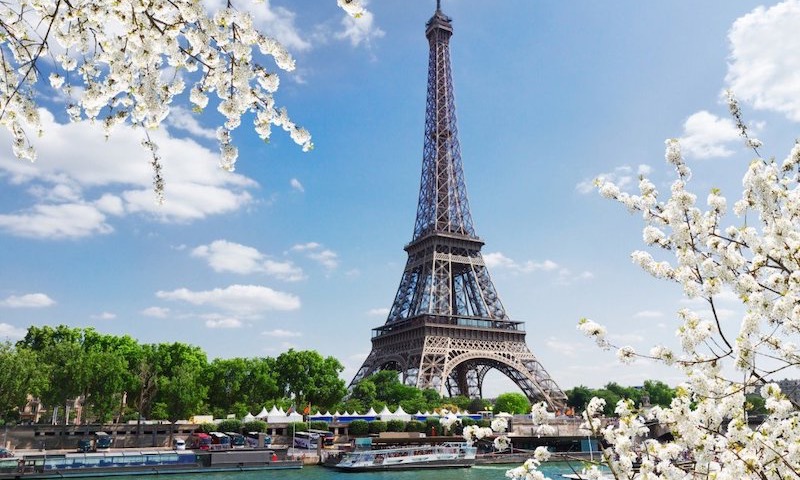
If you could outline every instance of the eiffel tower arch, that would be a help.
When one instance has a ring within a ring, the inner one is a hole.
[[[481,253],[483,242],[475,233],[467,196],[459,144],[450,63],[449,42],[453,32],[451,19],[443,13],[437,0],[437,9],[426,25],[426,37],[430,42],[424,147],[419,197],[413,239],[405,247],[408,258],[396,295],[385,324],[372,330],[372,350],[350,384],[351,388],[362,379],[378,371],[389,369],[398,371],[404,383],[421,388],[434,388],[441,394],[464,395],[474,398],[482,396],[484,378],[489,371],[496,370],[510,378],[532,402],[545,401],[553,409],[564,407],[567,398],[525,343],[524,323],[509,318],[496,291]]]

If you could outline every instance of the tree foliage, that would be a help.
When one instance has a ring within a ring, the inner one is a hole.
[[[193,415],[213,412],[219,419],[232,413],[240,417],[274,403],[287,408],[294,401],[286,397],[297,392],[295,402],[309,401],[321,408],[329,408],[339,403],[346,392],[343,381],[338,378],[343,366],[332,357],[324,358],[315,352],[292,350],[277,358],[240,358],[208,360],[204,351],[198,347],[182,343],[140,344],[131,337],[102,334],[90,328],[74,328],[63,325],[55,327],[30,327],[25,337],[15,345],[0,343],[0,418],[13,418],[31,393],[48,406],[64,406],[78,398],[82,403],[85,421],[107,422],[119,418],[152,418],[174,421],[188,418]],[[121,411],[123,395],[127,400],[127,411]]]
[[[304,405],[308,403],[321,407],[334,405],[346,394],[345,382],[339,378],[339,374],[344,368],[340,362],[333,357],[323,357],[315,351],[297,351],[292,348],[277,357],[275,361],[275,368],[284,385],[283,396],[294,398],[298,404]]]
[[[435,390],[429,389],[420,390],[415,387],[402,384],[399,377],[399,373],[393,370],[382,370],[362,379],[353,389],[350,396],[350,402],[357,402],[360,411],[368,410],[369,406],[379,410],[385,405],[393,411],[400,406],[408,413],[414,413],[418,411],[432,411],[441,406],[441,398]]]
[[[494,403],[494,410],[496,413],[505,412],[512,414],[522,414],[530,412],[531,405],[526,396],[520,393],[514,392],[499,394]]]
[[[39,395],[46,383],[46,371],[41,367],[36,353],[25,347],[16,347],[9,342],[0,342],[0,420],[12,420],[18,407],[25,404],[28,394],[35,396]]]

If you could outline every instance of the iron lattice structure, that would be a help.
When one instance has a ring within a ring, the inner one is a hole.
[[[484,243],[476,236],[469,207],[459,146],[450,61],[449,42],[453,32],[451,19],[442,12],[437,1],[437,10],[427,24],[426,33],[430,48],[427,93],[424,149],[419,198],[413,239],[405,248],[409,256],[396,296],[385,324],[373,330],[371,352],[351,383],[351,387],[367,376],[379,370],[392,369],[401,372],[404,383],[422,388],[434,388],[442,394],[481,397],[484,377],[490,369],[497,369],[515,382],[531,401],[546,401],[553,409],[565,406],[566,396],[527,347],[523,322],[510,321],[495,289],[480,251]]]

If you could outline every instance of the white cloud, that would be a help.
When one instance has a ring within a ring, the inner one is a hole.
[[[321,244],[314,242],[307,242],[309,243],[295,245],[289,250],[296,252],[302,252],[309,258],[319,263],[329,270],[335,269],[338,265],[338,255],[330,249],[325,249]]]
[[[585,281],[590,280],[594,278],[594,273],[587,271],[585,271],[575,274],[569,269],[565,268],[561,268],[558,272],[558,277],[556,283],[560,285],[571,285],[577,281]]]
[[[282,310],[286,311],[299,309],[301,304],[299,298],[291,294],[274,290],[267,287],[255,285],[232,285],[227,287],[204,291],[193,291],[183,288],[170,291],[157,291],[156,296],[162,299],[186,302],[198,306],[210,306],[242,315],[257,315],[266,311],[275,310]]]
[[[294,178],[293,177],[290,181],[290,186],[295,190],[302,193],[305,192],[304,186],[302,184],[298,179]]]
[[[483,255],[484,261],[487,267],[491,269],[506,269],[520,273],[528,273],[538,271],[552,271],[558,269],[558,264],[550,260],[545,260],[542,262],[527,261],[523,263],[519,263],[506,256],[500,252],[491,252]]]
[[[645,311],[640,311],[634,314],[634,317],[639,318],[658,318],[663,317],[663,313],[659,311],[647,310],[643,310]]]
[[[591,179],[585,179],[578,183],[575,188],[580,194],[588,194],[593,192],[597,189],[595,185],[595,181],[608,181],[614,183],[622,189],[629,185],[635,178],[633,174],[633,167],[626,165],[617,167],[611,172],[602,173]],[[650,166],[645,165],[640,165],[637,169],[637,174],[645,174],[649,173]]]
[[[585,345],[581,344],[566,342],[560,340],[554,337],[549,337],[545,342],[545,346],[550,349],[559,352],[559,354],[568,357],[576,357],[578,352],[582,352],[586,349]]]
[[[314,242],[309,242],[304,244],[298,244],[291,247],[291,251],[303,252],[320,248],[322,246],[318,243]]]
[[[379,316],[383,317],[388,316],[390,309],[385,307],[381,308],[374,308],[367,311],[367,315],[374,316]]]
[[[0,323],[0,339],[16,340],[24,338],[27,333],[27,329],[19,328],[9,324],[5,323]]]
[[[200,115],[196,114],[184,107],[178,106],[171,106],[169,116],[164,120],[168,126],[185,131],[193,136],[207,139],[216,140],[216,133],[215,129],[203,127],[198,120]]]
[[[373,13],[367,11],[358,18],[354,18],[348,15],[343,16],[341,23],[343,29],[335,34],[336,38],[342,40],[349,40],[352,46],[358,46],[363,42],[368,48],[371,44],[371,40],[384,37],[385,32],[375,25]]]
[[[800,57],[796,54],[800,49],[800,38],[797,34],[797,27],[800,23],[800,2],[796,0],[788,0],[768,8],[760,6],[735,21],[728,34],[731,50],[726,78],[726,83],[739,99],[751,102],[755,108],[776,111],[784,114],[791,120],[800,121]]]
[[[719,157],[726,157],[731,155],[735,152],[728,148],[728,144],[739,140],[739,133],[732,119],[718,117],[704,110],[695,113],[688,117],[684,124],[684,134],[679,140],[683,152],[689,157],[700,159]]]
[[[97,314],[91,316],[92,319],[101,320],[110,320],[114,319],[118,316],[117,315],[111,312],[106,312],[104,311],[103,313]]]
[[[153,306],[154,307],[149,307],[141,311],[140,313],[147,316],[158,318],[166,318],[169,313],[170,313],[170,309],[161,307]]]
[[[0,301],[0,307],[17,308],[39,308],[48,307],[54,305],[56,302],[47,295],[43,293],[33,293],[19,296],[11,295],[4,300]]]
[[[242,322],[235,318],[226,317],[224,318],[212,318],[206,319],[205,323],[206,327],[213,329],[218,329],[222,328],[227,329],[238,328],[242,327]]]
[[[645,339],[642,335],[638,334],[630,333],[625,334],[609,334],[608,337],[613,343],[621,345],[624,344],[634,344],[643,342]]]
[[[272,260],[255,248],[224,240],[216,240],[210,244],[199,246],[192,250],[191,255],[195,257],[206,259],[210,267],[217,272],[229,272],[241,274],[264,273],[286,281],[298,281],[304,278],[302,270],[289,261],[283,262]]]
[[[150,137],[158,144],[166,183],[166,202],[162,207],[156,204],[152,186],[152,174],[147,151],[140,145],[143,133],[128,126],[119,126],[107,140],[99,128],[90,126],[88,121],[59,124],[50,112],[41,108],[40,113],[45,136],[31,138],[40,155],[36,163],[22,162],[8,154],[0,156],[0,177],[11,184],[25,186],[32,199],[32,205],[14,212],[0,212],[0,229],[19,236],[54,239],[76,238],[113,232],[108,215],[119,216],[137,214],[167,222],[186,222],[237,210],[251,203],[253,199],[247,190],[258,184],[243,175],[225,172],[219,168],[218,154],[189,139],[172,138],[165,130],[149,132]],[[0,131],[0,151],[10,152],[10,141],[7,133]],[[99,197],[92,198],[86,193],[99,191]]]
[[[280,329],[274,329],[274,330],[262,332],[262,335],[267,336],[273,337],[284,338],[298,337],[302,336],[302,333],[296,332]]]
[[[82,203],[69,203],[67,204],[41,204],[14,214],[0,214],[0,228],[16,236],[25,237],[54,239],[77,238],[98,234],[108,234],[114,230],[106,221],[106,217],[96,206]]]

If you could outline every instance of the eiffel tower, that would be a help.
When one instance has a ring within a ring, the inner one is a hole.
[[[405,247],[408,258],[396,296],[385,324],[372,330],[372,350],[351,383],[351,387],[364,378],[380,370],[391,369],[399,371],[404,383],[421,388],[432,388],[442,394],[482,397],[483,380],[488,371],[496,369],[511,379],[531,401],[545,401],[553,409],[564,407],[566,396],[525,344],[524,322],[510,320],[498,296],[480,251],[484,243],[475,234],[465,187],[457,129],[450,63],[449,40],[453,33],[451,19],[443,13],[437,0],[437,9],[426,25],[426,37],[430,42],[424,147],[420,191],[413,238]]]

